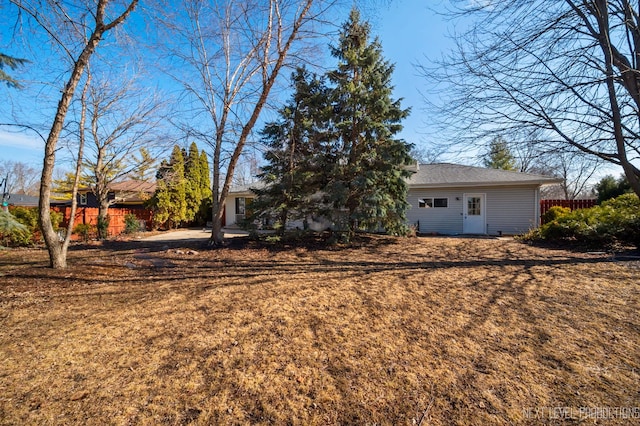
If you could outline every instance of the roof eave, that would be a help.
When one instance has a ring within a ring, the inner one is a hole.
[[[448,188],[471,187],[484,187],[527,186],[539,186],[553,184],[558,184],[564,181],[561,179],[550,179],[546,180],[524,181],[513,182],[515,181],[501,181],[479,182],[458,182],[436,183],[409,183],[409,188],[419,188],[423,189],[434,188]]]

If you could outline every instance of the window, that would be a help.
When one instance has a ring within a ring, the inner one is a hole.
[[[245,200],[247,200],[243,197],[238,197],[235,199],[236,209],[236,214],[239,215],[245,215],[245,207],[246,205]]]
[[[82,205],[87,205],[87,193],[80,193],[79,196],[79,204]]]
[[[419,208],[432,208],[433,206],[433,199],[429,198],[424,198],[426,199],[420,199],[419,202]]]
[[[481,197],[469,197],[467,200],[467,214],[471,216],[480,216],[481,214]]]
[[[448,206],[448,199],[446,198],[434,198],[433,205],[434,203],[434,207],[439,208],[447,208]]]
[[[426,198],[422,199],[419,199],[419,208],[447,208],[448,206],[448,198]]]

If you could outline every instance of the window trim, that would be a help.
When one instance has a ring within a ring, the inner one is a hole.
[[[83,205],[87,205],[88,201],[88,198],[87,193],[80,193],[79,196],[79,204],[85,206]]]

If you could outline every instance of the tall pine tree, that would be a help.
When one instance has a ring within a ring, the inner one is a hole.
[[[332,218],[335,227],[351,235],[358,229],[370,230],[382,227],[391,233],[403,233],[406,229],[406,179],[410,174],[405,167],[411,160],[409,153],[411,145],[394,137],[402,129],[401,122],[410,111],[401,108],[400,101],[392,99],[391,75],[394,67],[383,58],[381,45],[377,39],[371,42],[369,24],[360,22],[358,10],[352,10],[349,20],[343,25],[338,45],[332,48],[332,54],[338,61],[337,69],[328,73],[329,87],[323,81],[299,69],[293,76],[295,93],[289,103],[280,110],[280,119],[267,125],[262,133],[264,142],[269,146],[261,178],[267,187],[257,191],[259,197],[252,205],[255,211],[276,217],[281,227],[290,219],[303,218],[310,214]]]
[[[280,119],[266,124],[265,128],[261,131],[262,140],[268,148],[265,154],[266,165],[262,167],[260,178],[266,187],[253,189],[257,196],[251,206],[257,217],[275,218],[275,227],[280,233],[284,232],[286,224],[289,220],[303,219],[314,210],[312,195],[322,188],[325,175],[324,162],[321,158],[323,137],[322,128],[324,124],[328,105],[328,96],[327,89],[322,79],[303,68],[298,68],[292,76],[293,94],[289,102],[279,110]]]
[[[490,168],[515,171],[517,168],[516,160],[512,153],[506,140],[500,136],[497,136],[490,142],[488,151],[485,155],[483,161],[485,167]]]
[[[342,223],[342,228],[351,234],[358,229],[374,229],[381,226],[391,233],[403,233],[406,228],[405,210],[408,206],[406,200],[407,186],[405,180],[410,174],[405,167],[411,160],[409,154],[411,145],[394,137],[402,128],[401,121],[408,116],[410,110],[401,108],[401,102],[392,98],[391,76],[395,67],[383,58],[381,45],[378,39],[370,40],[370,28],[367,22],[361,22],[359,12],[354,9],[340,32],[338,45],[332,48],[332,54],[338,61],[337,69],[329,73],[329,80],[334,86],[332,93],[332,103],[334,107],[333,124],[337,157],[331,161],[331,179],[326,190],[335,213],[345,212],[333,219]]]

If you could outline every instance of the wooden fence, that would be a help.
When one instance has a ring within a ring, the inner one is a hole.
[[[542,217],[551,207],[557,206],[564,207],[574,210],[595,207],[597,200],[595,199],[578,199],[574,200],[554,199],[549,200],[541,200],[540,205],[541,223],[544,224]]]
[[[135,215],[139,221],[144,221],[146,229],[151,229],[152,223],[152,213],[150,210],[138,208],[108,208],[109,222],[108,235],[113,236],[118,235],[123,233],[125,229],[125,216],[129,214]],[[84,224],[96,226],[98,219],[98,208],[84,207],[77,207],[74,223],[74,227],[78,224]],[[66,228],[68,225],[71,213],[71,206],[56,206],[51,209],[63,213],[63,219],[60,226]]]

